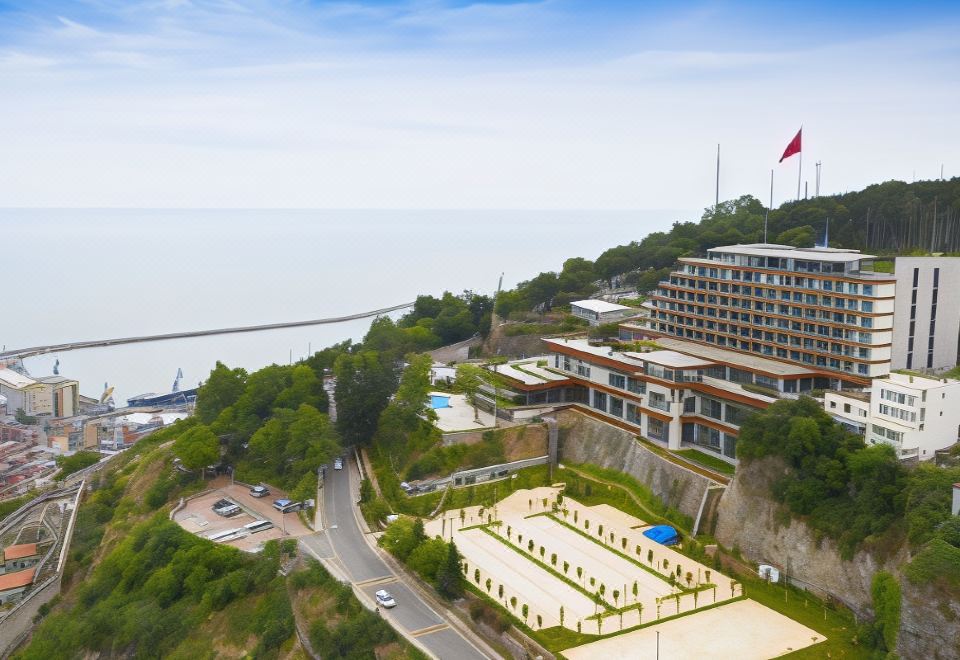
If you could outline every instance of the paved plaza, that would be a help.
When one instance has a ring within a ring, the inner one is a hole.
[[[786,654],[826,640],[819,633],[749,599],[745,599],[650,627],[622,634],[563,651],[564,656],[571,660],[592,660],[596,658],[607,660],[628,660],[657,657],[657,632],[659,632],[659,657],[663,660],[685,660],[692,657],[701,660],[726,660],[730,658],[741,660],[764,660]]]
[[[735,580],[641,535],[650,524],[608,505],[586,506],[563,495],[560,486],[516,491],[490,509],[476,506],[448,511],[425,525],[426,533],[454,540],[465,560],[467,580],[535,629],[558,627],[609,637],[563,652],[571,660],[653,657],[656,653],[656,632],[661,631],[661,658],[771,658],[824,640],[819,634],[774,611],[744,598],[741,585]],[[709,631],[710,645],[705,644],[704,631]]]

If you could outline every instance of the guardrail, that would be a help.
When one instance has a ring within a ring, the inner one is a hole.
[[[507,478],[512,473],[528,467],[545,464],[550,460],[548,455],[473,469],[457,471],[446,477],[433,480],[423,481],[416,484],[419,492],[407,494],[412,496],[432,492],[448,486],[455,488],[493,481]]]

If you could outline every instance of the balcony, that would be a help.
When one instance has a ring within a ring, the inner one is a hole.
[[[650,408],[660,410],[666,412],[670,412],[671,406],[671,402],[663,400],[653,399],[651,398],[647,400],[647,406]]]

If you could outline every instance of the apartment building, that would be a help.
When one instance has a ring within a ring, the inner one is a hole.
[[[747,416],[772,404],[782,393],[800,391],[800,381],[813,385],[817,371],[802,366],[665,336],[658,340],[659,349],[641,352],[615,350],[607,346],[592,345],[587,339],[573,338],[544,339],[548,354],[548,369],[567,378],[557,383],[568,393],[577,388],[579,405],[608,421],[673,450],[688,447],[706,449],[730,462],[736,461],[736,442],[740,426]]]
[[[960,436],[960,381],[949,379],[936,379],[892,372],[888,377],[875,381],[871,391],[870,414],[864,438],[871,444],[884,442],[894,446],[901,458],[933,459],[936,451],[955,444]]]
[[[960,287],[960,257],[898,257],[895,262],[896,296],[894,321],[892,369],[948,369],[960,363]]]
[[[874,378],[886,375],[890,371],[896,281],[893,275],[872,272],[873,257],[854,250],[827,248],[801,248],[772,244],[720,246],[709,250],[706,258],[680,257],[677,267],[650,298],[655,308],[655,320],[648,327],[621,325],[621,340],[630,341],[634,339],[667,336],[804,366],[812,372],[812,388],[832,389],[839,385],[866,386]]]

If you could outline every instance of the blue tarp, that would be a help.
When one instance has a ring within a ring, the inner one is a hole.
[[[663,545],[672,545],[679,542],[679,537],[675,529],[668,525],[657,525],[643,532],[643,535]]]

